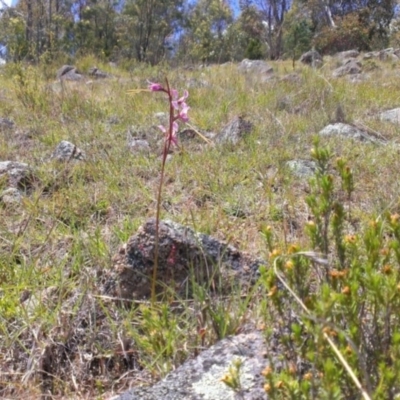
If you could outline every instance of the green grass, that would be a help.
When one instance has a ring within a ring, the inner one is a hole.
[[[303,228],[313,216],[305,201],[310,190],[308,182],[294,177],[286,167],[286,161],[301,158],[310,159],[314,135],[330,121],[340,102],[349,122],[361,122],[394,143],[387,146],[361,144],[338,138],[324,141],[321,146],[329,145],[334,157],[346,159],[354,173],[355,185],[351,206],[352,221],[346,224],[345,233],[362,233],[370,220],[388,214],[400,213],[398,174],[400,163],[396,144],[400,127],[379,121],[378,112],[400,104],[397,73],[390,65],[378,62],[382,69],[371,71],[369,79],[358,85],[330,77],[334,62],[317,71],[297,66],[298,81],[294,83],[279,79],[292,71],[290,61],[273,64],[278,79],[265,83],[239,75],[235,65],[212,66],[192,71],[135,65],[131,74],[128,69],[113,69],[89,57],[75,62],[83,72],[93,64],[113,74],[115,78],[89,84],[67,83],[63,86],[44,77],[55,76],[56,66],[38,67],[8,64],[0,73],[0,116],[14,119],[18,131],[0,133],[0,159],[27,162],[40,180],[19,206],[0,206],[0,397],[37,398],[50,389],[54,398],[102,398],[126,389],[131,381],[151,383],[220,338],[239,331],[244,324],[267,324],[272,320],[268,278],[258,293],[243,299],[237,291],[229,299],[211,295],[202,288],[195,290],[193,299],[180,299],[168,292],[165,301],[152,308],[148,302],[129,309],[119,307],[100,293],[101,282],[112,267],[112,257],[146,219],[155,215],[161,148],[150,155],[131,155],[126,145],[126,131],[133,126],[148,132],[148,140],[154,144],[160,140],[149,127],[159,124],[153,114],[167,109],[164,97],[144,92],[130,96],[127,90],[145,88],[147,80],[163,79],[166,73],[172,85],[182,91],[190,78],[208,81],[209,86],[191,89],[189,99],[191,123],[201,131],[219,132],[234,115],[243,115],[254,123],[254,131],[235,147],[186,144],[182,152],[175,152],[167,166],[163,200],[170,203],[169,209],[162,208],[162,218],[168,218],[230,242],[240,249],[267,259],[274,248],[286,254],[293,243],[310,250],[310,240]],[[319,379],[323,397],[352,386],[347,377],[332,383],[341,367],[329,350],[325,349],[331,364],[325,366],[324,378]],[[69,140],[87,153],[87,161],[60,164],[49,159],[59,140]],[[46,351],[58,362],[50,368],[54,378],[49,389],[41,372]],[[143,368],[140,372],[127,367],[123,357],[127,351],[130,360]],[[293,379],[283,373],[282,377],[271,377],[270,386],[279,388],[278,382]],[[267,226],[273,237],[273,249],[268,247],[263,233]],[[375,399],[382,398],[385,388],[377,387]],[[61,355],[60,342],[69,349],[67,357]],[[23,303],[19,298],[29,291],[31,297]],[[129,349],[120,349],[123,341],[131,341]],[[244,216],[238,217],[234,210],[244,210]],[[283,98],[288,103],[284,108],[278,106]],[[307,393],[307,384],[297,390]],[[116,118],[117,124],[109,124],[110,118]]]

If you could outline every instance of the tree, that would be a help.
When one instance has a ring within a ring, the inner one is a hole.
[[[256,4],[260,10],[263,22],[267,32],[267,40],[269,48],[269,57],[272,59],[277,59],[281,56],[283,51],[282,34],[282,28],[286,12],[290,9],[290,0],[256,0]]]
[[[311,27],[309,22],[305,20],[300,20],[293,23],[289,24],[288,29],[284,35],[284,48],[286,53],[291,57],[292,61],[293,68],[295,68],[295,62],[301,55],[303,53],[309,50],[311,46],[312,34]]]
[[[229,53],[226,46],[229,28],[233,20],[233,13],[227,2],[220,0],[198,0],[196,4],[192,6],[188,13],[188,16],[186,20],[184,32],[180,40],[179,47],[179,55],[182,59],[187,57],[194,62],[223,62],[229,60]]]
[[[127,0],[123,9],[122,15],[119,16],[117,24],[119,44],[120,49],[125,56],[136,58],[139,61],[146,61],[154,64],[163,59],[167,50],[180,26],[183,17],[185,0]]]
[[[81,54],[91,53],[108,58],[112,53],[117,43],[115,24],[116,15],[116,11],[113,3],[108,0],[80,0],[73,5],[78,14],[77,21],[73,24],[73,28],[70,34],[72,36],[74,48],[72,50]]]

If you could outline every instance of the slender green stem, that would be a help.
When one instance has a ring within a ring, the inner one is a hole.
[[[151,291],[151,302],[154,307],[156,300],[156,284],[159,260],[159,233],[160,217],[161,209],[162,193],[164,180],[166,160],[170,149],[173,130],[174,114],[174,109],[172,105],[172,98],[169,83],[166,77],[166,84],[169,103],[169,129],[166,135],[167,135],[165,139],[162,157],[162,162],[160,176],[160,180],[158,188],[157,197],[156,213],[155,236],[155,250],[153,270],[152,276]]]

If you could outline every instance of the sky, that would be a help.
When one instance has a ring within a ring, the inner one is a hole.
[[[231,0],[229,1],[232,6],[235,13],[236,14],[238,13],[239,9],[238,4],[238,0]],[[19,0],[3,0],[7,5],[11,6],[11,5],[16,3]]]
[[[18,0],[2,0],[2,2],[9,6],[14,5],[16,4]]]

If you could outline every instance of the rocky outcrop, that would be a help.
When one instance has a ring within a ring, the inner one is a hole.
[[[342,66],[334,70],[332,74],[335,78],[341,77],[345,75],[350,75],[361,74],[362,70],[362,66],[361,62],[355,59],[351,58],[346,60],[345,60]]]
[[[58,70],[56,75],[57,79],[62,80],[69,80],[73,81],[82,80],[84,76],[80,74],[76,67],[69,65],[64,65]]]
[[[255,60],[243,59],[238,66],[238,70],[243,73],[247,74],[251,76],[259,82],[266,82],[273,78],[274,74],[273,68],[266,62],[261,60]]]
[[[247,73],[248,72],[257,73],[255,74],[264,75],[268,75],[273,74],[273,69],[267,62],[260,60],[253,60],[245,59],[240,62],[240,63],[238,67],[239,71]]]
[[[354,50],[350,50],[339,52],[335,55],[336,58],[340,60],[343,60],[351,58],[357,58],[360,54],[361,53],[357,50],[353,49]]]
[[[125,393],[108,400],[230,400],[265,400],[269,398],[263,388],[265,380],[261,373],[268,366],[273,354],[266,351],[267,347],[262,332],[254,331],[223,339],[203,352],[196,358],[188,361],[172,372],[163,380],[150,387],[135,387]],[[222,382],[223,378],[229,375],[230,368],[235,368],[235,365],[239,365],[239,386],[235,391]]]
[[[164,291],[169,287],[182,295],[190,294],[192,281],[205,285],[213,290],[231,291],[233,287],[240,286],[243,290],[254,284],[258,277],[258,270],[261,265],[266,265],[263,261],[242,253],[237,249],[210,236],[196,232],[188,227],[169,221],[160,221],[159,230],[157,278],[160,283],[157,287],[158,294]],[[156,219],[149,219],[128,241],[113,258],[114,267],[104,286],[104,292],[125,300],[149,298],[151,291],[151,286],[156,246]]]
[[[322,56],[315,50],[310,50],[309,52],[303,53],[299,60],[302,63],[308,65],[312,67],[317,68],[321,67],[323,62]]]
[[[92,77],[98,79],[102,79],[107,78],[112,76],[96,67],[93,67],[89,69],[88,74]]]
[[[380,144],[384,144],[384,141],[372,135],[364,130],[357,127],[353,125],[337,122],[339,123],[329,124],[318,133],[322,136],[336,136],[353,139],[365,142]]]

